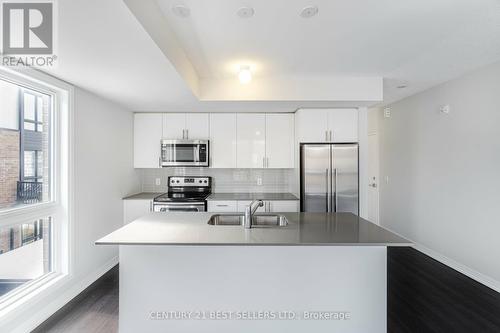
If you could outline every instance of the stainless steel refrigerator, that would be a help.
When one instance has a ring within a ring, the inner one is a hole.
[[[301,211],[306,212],[351,212],[357,215],[359,214],[358,148],[358,144],[301,144],[300,149],[300,172],[301,198]]]

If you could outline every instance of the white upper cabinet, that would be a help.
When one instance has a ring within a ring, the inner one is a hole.
[[[265,168],[266,136],[266,114],[237,114],[237,168]]]
[[[161,149],[160,143],[162,136],[162,114],[135,113],[134,116],[134,168],[159,168],[160,160],[160,153]]]
[[[214,113],[210,115],[210,166],[214,168],[237,168],[237,125],[236,114],[224,113]]]
[[[330,133],[329,132],[330,141],[335,142],[358,142],[358,109],[336,109],[328,111],[328,119],[327,121]]]
[[[295,115],[296,119],[296,123],[297,141],[302,143],[337,142],[358,142],[358,109],[302,109],[297,111]]]
[[[300,109],[295,114],[297,142],[312,143],[323,142],[328,141],[327,111],[323,109]]]
[[[266,114],[266,158],[265,167],[270,168],[294,168],[294,114],[289,114],[286,113],[282,114]]]
[[[168,139],[185,139],[186,123],[186,115],[183,113],[164,113],[163,116],[163,138]]]
[[[209,113],[186,113],[186,139],[209,139]]]
[[[209,115],[206,113],[165,113],[163,119],[163,137],[166,139],[209,139]]]

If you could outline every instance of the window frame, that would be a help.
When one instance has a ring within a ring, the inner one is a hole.
[[[73,168],[73,102],[74,90],[72,86],[48,75],[33,69],[25,69],[21,72],[10,68],[0,68],[0,79],[18,85],[21,89],[26,88],[51,96],[51,115],[49,119],[51,130],[49,140],[49,154],[43,158],[50,158],[50,200],[25,206],[5,208],[0,211],[0,226],[6,226],[27,223],[50,217],[51,221],[51,272],[26,283],[0,298],[0,321],[7,315],[15,315],[22,312],[22,306],[27,302],[40,300],[66,281],[72,277],[71,271],[73,254],[72,247],[73,231],[72,222],[73,217],[72,206],[73,196],[70,190],[72,182]],[[24,119],[19,124],[19,130],[24,129]]]

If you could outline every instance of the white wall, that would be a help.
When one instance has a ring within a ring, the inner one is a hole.
[[[36,323],[42,321],[117,263],[118,249],[112,246],[95,246],[94,241],[123,225],[123,211],[121,197],[140,190],[140,183],[133,166],[133,117],[132,113],[108,101],[76,87],[74,97],[74,181],[72,189],[74,196],[74,209],[72,250],[73,250],[72,266],[70,270],[70,277],[66,283],[42,299],[27,306],[13,318],[9,318],[9,322],[5,321],[0,325],[0,332],[21,332],[31,329]]]
[[[138,176],[133,168],[133,114],[82,89],[75,89],[76,112],[75,117],[75,202],[75,227],[74,231],[75,239],[75,274],[84,275],[107,262],[118,255],[118,249],[113,247],[104,247],[96,246],[92,243],[99,238],[122,226],[123,216],[123,208],[121,198],[130,193],[137,191],[140,187]]]
[[[436,258],[500,291],[500,221],[499,217],[500,189],[500,62],[400,101],[391,105],[391,118],[383,118],[383,110],[379,111],[381,194],[380,207],[382,225],[411,239]],[[440,105],[451,105],[451,113],[447,115],[439,112]],[[389,176],[389,183],[385,182],[384,176]]]

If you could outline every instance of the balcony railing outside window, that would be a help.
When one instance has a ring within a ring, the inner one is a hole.
[[[17,200],[19,203],[30,204],[40,202],[42,201],[43,191],[43,182],[23,181],[17,181]]]

